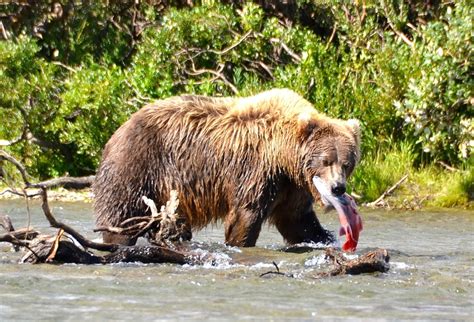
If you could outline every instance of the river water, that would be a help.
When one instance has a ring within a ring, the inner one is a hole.
[[[14,253],[8,244],[0,243],[0,320],[180,320],[283,320],[308,321],[325,319],[388,320],[413,319],[472,320],[474,316],[474,215],[473,211],[441,210],[408,212],[361,209],[364,225],[357,253],[363,253],[378,247],[387,248],[391,256],[391,267],[388,273],[371,274],[317,279],[315,274],[330,267],[323,259],[322,249],[299,253],[283,252],[284,243],[275,228],[265,226],[255,248],[242,249],[223,246],[223,228],[218,225],[195,234],[193,248],[203,254],[212,253],[218,262],[195,266],[183,266],[167,264],[61,265],[39,265],[17,264],[20,253]],[[98,237],[92,232],[93,221],[90,204],[50,202],[57,218],[73,226],[90,238]],[[0,201],[0,214],[8,214],[17,228],[28,225],[28,217],[24,201]],[[48,228],[37,201],[30,204],[30,223],[44,233],[53,232]],[[331,230],[337,231],[338,221],[335,211],[319,216],[322,223]],[[277,263],[281,272],[293,274],[296,278],[274,275],[259,276],[263,273],[274,269],[273,261]]]

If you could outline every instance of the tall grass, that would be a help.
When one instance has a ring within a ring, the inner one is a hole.
[[[361,196],[363,201],[369,202],[378,198],[386,189],[390,187],[406,174],[410,174],[413,170],[413,163],[415,159],[412,146],[407,143],[402,143],[391,150],[379,149],[371,153],[366,154],[362,159],[351,179],[350,186],[353,192]]]
[[[402,143],[389,149],[381,148],[371,153],[367,153],[362,159],[351,179],[349,185],[353,193],[360,195],[362,202],[370,202],[375,200],[385,191],[392,186],[406,174],[410,177],[390,196],[391,204],[398,206],[419,207],[423,206],[436,207],[455,207],[474,208],[474,159],[466,164],[463,168],[456,171],[449,171],[440,166],[432,164],[421,167],[415,167],[416,156],[413,147],[407,143]]]

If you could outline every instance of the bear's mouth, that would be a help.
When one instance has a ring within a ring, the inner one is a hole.
[[[317,176],[313,176],[313,182],[316,188],[321,195],[321,199],[325,205],[330,205],[334,207],[338,213],[341,226],[339,232],[339,236],[346,235],[346,241],[341,248],[345,251],[351,252],[355,251],[358,243],[359,233],[363,228],[361,216],[359,215],[355,201],[346,193],[341,196],[336,196],[332,194],[323,180]]]

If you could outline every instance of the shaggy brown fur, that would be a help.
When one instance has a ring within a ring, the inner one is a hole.
[[[199,229],[213,221],[224,218],[226,242],[231,245],[254,247],[264,220],[274,224],[288,243],[310,241],[327,243],[333,240],[332,235],[322,228],[313,210],[313,202],[318,195],[311,178],[317,174],[331,186],[338,185],[342,187],[359,159],[359,130],[356,122],[331,119],[317,112],[311,104],[290,90],[277,89],[246,98],[212,98],[200,96],[180,96],[158,101],[139,110],[111,138],[104,149],[102,161],[93,186],[95,197],[94,207],[98,226],[116,226],[129,217],[145,215],[146,207],[140,199],[145,195],[160,205],[167,201],[171,190],[177,190],[180,202],[178,212],[187,218],[189,229]],[[104,240],[110,242],[135,243],[126,237],[104,233]]]

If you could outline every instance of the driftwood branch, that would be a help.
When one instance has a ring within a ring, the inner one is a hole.
[[[16,252],[20,251],[20,247],[29,247],[29,241],[37,237],[39,233],[31,228],[24,228],[17,230],[14,229],[13,225],[9,216],[5,215],[1,220],[0,224],[6,232],[5,234],[0,234],[0,242],[8,242],[12,244],[15,251]]]
[[[51,226],[55,228],[62,229],[71,236],[79,242],[82,246],[86,248],[90,248],[103,251],[113,251],[117,250],[119,246],[114,244],[98,243],[89,240],[72,228],[65,224],[56,220],[51,211],[48,202],[47,196],[47,192],[46,188],[41,188],[42,206],[43,211],[47,219]]]
[[[92,175],[91,176],[77,177],[68,177],[68,176],[56,178],[44,181],[38,183],[30,184],[30,187],[35,188],[48,188],[63,187],[67,189],[82,189],[87,188],[91,186],[96,176]]]
[[[151,212],[151,216],[145,216],[133,217],[125,220],[117,227],[97,227],[94,232],[104,231],[131,236],[132,241],[146,235],[151,242],[158,245],[166,245],[170,242],[174,242],[190,239],[189,231],[188,231],[185,218],[179,217],[176,212],[179,202],[177,191],[172,190],[170,194],[170,199],[166,204],[162,206],[159,213],[153,200],[143,196],[142,200],[149,208]]]
[[[379,198],[374,201],[370,203],[366,204],[366,206],[371,207],[376,207],[381,206],[383,201],[386,197],[390,195],[407,179],[409,175],[407,174],[406,174],[396,183],[391,187],[384,192]]]
[[[97,243],[89,240],[69,226],[57,220],[52,213],[47,200],[47,190],[43,187],[41,190],[42,202],[42,208],[45,216],[52,227],[59,229],[55,237],[40,235],[37,231],[27,230],[14,230],[0,235],[0,242],[7,242],[15,246],[26,247],[29,251],[21,260],[21,262],[34,263],[69,263],[92,264],[103,264],[123,262],[163,263],[190,264],[199,262],[199,258],[188,253],[179,252],[170,248],[153,245],[147,246],[124,246],[113,244]],[[5,230],[12,230],[13,226],[6,216],[1,225],[8,228]],[[109,254],[103,255],[97,255],[87,250],[88,248],[103,251],[109,252]],[[160,217],[165,208],[160,213]]]

